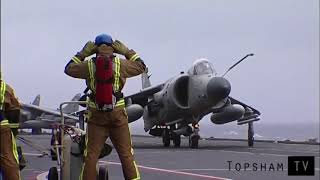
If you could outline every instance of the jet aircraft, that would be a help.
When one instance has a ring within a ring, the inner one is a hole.
[[[59,109],[55,110],[53,110],[46,108],[40,106],[40,95],[38,95],[35,99],[32,104],[25,104],[27,103],[20,102],[22,109],[21,107],[20,119],[21,123],[20,128],[23,129],[32,129],[32,134],[40,134],[42,128],[49,129],[50,129],[52,124],[55,123],[59,123],[61,119],[60,117],[60,113]],[[69,124],[76,125],[74,124],[78,121],[78,117],[74,114],[79,110],[79,106],[77,105],[67,105],[67,106],[63,108],[63,113],[65,113],[66,121],[67,124]],[[76,94],[73,98],[72,101],[76,101],[80,99],[80,94]]]
[[[198,148],[198,142],[200,138],[198,122],[206,115],[211,113],[211,122],[215,124],[224,124],[237,121],[237,125],[248,124],[248,145],[253,147],[254,139],[253,122],[260,120],[260,112],[252,107],[245,104],[229,96],[231,90],[231,86],[228,80],[223,76],[229,71],[243,60],[249,56],[253,56],[253,54],[248,54],[228,69],[228,71],[222,76],[218,76],[216,71],[208,59],[200,59],[196,60],[187,73],[183,72],[161,84],[152,87],[147,72],[142,75],[142,90],[135,94],[126,97],[126,106],[129,122],[135,121],[142,117],[144,121],[144,130],[154,136],[162,137],[163,145],[166,147],[170,146],[171,139],[175,147],[180,147],[181,139],[181,135],[189,137],[189,148]]]

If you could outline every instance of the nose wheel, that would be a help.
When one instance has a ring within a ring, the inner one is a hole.
[[[170,146],[170,142],[172,139],[174,147],[180,147],[181,145],[181,135],[178,134],[173,131],[177,128],[173,126],[170,126],[170,130],[169,127],[163,128],[162,133],[162,139],[163,145],[164,147],[168,147]],[[193,128],[192,133],[193,134],[189,135],[189,147],[195,149],[199,148],[198,147],[200,137],[199,132],[199,125],[197,124],[192,124]]]
[[[171,131],[175,129],[174,127],[169,128],[171,129],[165,128],[162,133],[162,139],[163,145],[164,147],[168,147],[170,146],[170,142],[172,138],[172,140],[175,148],[176,147],[180,147],[181,143],[181,135],[177,135],[177,134]]]

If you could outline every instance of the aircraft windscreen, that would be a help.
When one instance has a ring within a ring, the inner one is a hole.
[[[212,64],[206,59],[198,59],[200,60],[196,60],[193,65],[191,69],[189,70],[189,74],[198,75],[207,74],[211,74],[216,75],[217,73]]]

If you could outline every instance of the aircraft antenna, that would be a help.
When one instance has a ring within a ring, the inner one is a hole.
[[[254,56],[254,54],[252,53],[250,54],[248,54],[241,59],[229,68],[222,76],[223,77],[231,70],[245,59],[250,56]]]

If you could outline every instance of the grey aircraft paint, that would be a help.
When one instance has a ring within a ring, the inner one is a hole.
[[[198,147],[199,132],[198,124],[201,119],[206,115],[211,113],[211,121],[216,124],[225,124],[233,121],[237,121],[239,125],[244,124],[249,124],[250,134],[253,136],[253,122],[259,120],[260,112],[249,106],[230,97],[231,85],[229,81],[223,77],[218,76],[212,64],[206,59],[198,59],[186,73],[182,72],[178,75],[168,80],[164,83],[156,86],[151,86],[148,73],[142,74],[142,91],[133,95],[126,97],[127,105],[127,111],[129,118],[129,123],[138,120],[142,115],[144,122],[144,127],[145,131],[154,136],[162,136],[165,147],[172,138],[176,147],[180,145],[180,135],[190,136],[190,147]],[[228,71],[243,60],[243,58],[233,66]],[[191,139],[196,139],[193,143]],[[253,137],[248,137],[249,139],[253,139]],[[251,56],[251,54],[245,57]]]
[[[31,128],[33,134],[40,134],[41,132],[41,128],[51,128],[51,124],[57,123],[61,121],[59,109],[55,110],[48,109],[40,106],[40,95],[37,95],[35,99],[32,104],[30,104],[20,103],[22,107],[21,109],[20,118],[20,128]],[[66,119],[66,123],[72,124],[75,125],[75,124],[78,119],[78,117],[70,114],[76,113],[79,109],[79,105],[67,105],[62,110],[65,114]],[[80,98],[80,94],[76,94],[72,99],[72,101],[76,101]]]

